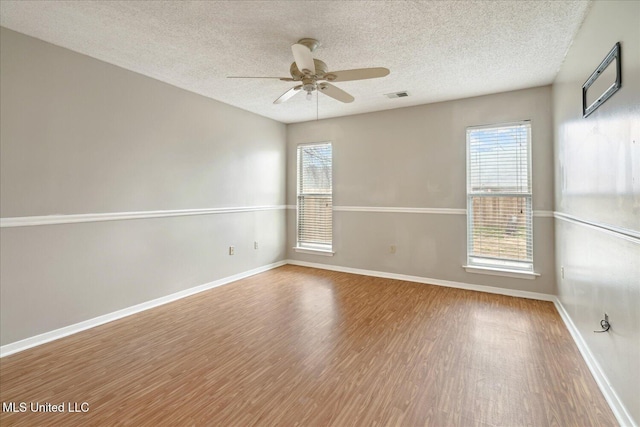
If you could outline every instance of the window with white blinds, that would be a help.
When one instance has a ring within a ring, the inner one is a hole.
[[[531,144],[531,129],[529,121],[499,125],[467,128],[467,182],[468,264],[472,266],[533,272],[532,203],[531,162],[530,150]]]
[[[332,245],[332,143],[299,144],[297,151],[297,247],[302,248],[331,251]]]

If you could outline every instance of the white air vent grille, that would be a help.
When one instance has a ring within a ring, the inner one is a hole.
[[[408,91],[399,91],[401,92],[397,92],[385,94],[385,96],[391,99],[393,98],[397,98],[408,97],[409,95]]]

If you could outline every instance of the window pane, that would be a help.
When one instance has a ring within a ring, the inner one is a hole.
[[[487,197],[477,196],[471,198],[470,205],[472,222],[471,226],[472,232],[470,250],[470,256],[481,256],[511,260],[532,261],[532,252],[530,231],[531,227],[531,196],[517,197]]]
[[[469,164],[469,188],[471,192],[498,192],[529,193],[531,189],[529,174],[528,137],[529,125],[516,125],[497,128],[485,128],[469,130],[468,134]]]
[[[327,194],[331,194],[332,189],[331,162],[331,146],[327,144],[321,145],[301,146],[301,168],[302,172],[299,181],[300,186],[299,191],[300,194],[315,194],[320,193]]]
[[[471,128],[467,130],[468,169],[467,176],[468,202],[468,263],[486,267],[523,269],[532,270],[533,249],[532,226],[532,196],[530,154],[530,124],[526,122],[496,126]]]
[[[330,142],[321,144],[303,145],[298,146],[298,188],[297,211],[298,221],[297,228],[298,246],[303,247],[331,249],[332,245],[332,148]]]
[[[298,199],[298,216],[299,220],[298,237],[299,242],[331,245],[332,241],[332,201],[330,196],[307,196],[301,195]]]

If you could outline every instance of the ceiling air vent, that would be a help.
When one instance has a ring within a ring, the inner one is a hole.
[[[393,98],[397,98],[408,97],[409,95],[410,94],[406,91],[402,91],[398,92],[385,94],[385,96],[391,99]]]

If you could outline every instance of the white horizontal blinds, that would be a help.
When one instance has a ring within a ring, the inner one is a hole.
[[[491,197],[473,196],[471,202],[471,209],[473,218],[470,251],[470,256],[487,257],[516,261],[532,262],[531,229],[531,197],[507,197],[503,196]]]
[[[317,144],[298,145],[298,169],[297,173],[298,181],[297,213],[298,221],[298,246],[325,249],[331,249],[332,245],[332,150],[331,143],[321,143]]]
[[[468,243],[469,264],[527,269],[532,270],[533,249],[532,244],[532,197],[530,151],[530,139],[531,131],[529,121],[498,126],[471,128],[467,129],[468,161]]]

